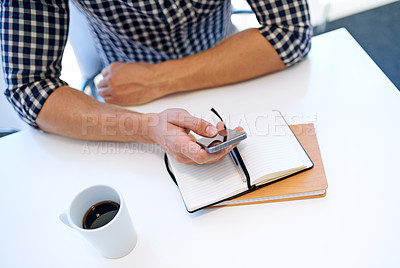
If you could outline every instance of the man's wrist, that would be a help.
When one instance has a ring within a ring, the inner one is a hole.
[[[155,64],[153,66],[157,78],[158,84],[157,86],[163,96],[178,92],[185,90],[182,77],[181,76],[185,74],[180,68],[178,60],[170,60]],[[187,69],[186,72],[187,74]]]
[[[139,126],[138,126],[140,133],[137,133],[141,136],[142,142],[151,143],[158,143],[157,134],[157,127],[159,123],[159,119],[158,114],[154,113],[148,113],[146,114],[140,114],[139,121]]]
[[[143,114],[130,111],[126,111],[123,109],[117,108],[116,113],[109,113],[103,114],[98,116],[99,120],[91,123],[91,128],[96,127],[97,124],[100,128],[99,131],[100,131],[99,135],[106,140],[123,141],[128,142],[130,141],[148,143],[156,143],[154,127],[153,128],[154,123],[153,122],[157,115],[158,114]],[[94,130],[90,131],[89,127],[89,132],[96,131]],[[95,124],[93,123],[98,122]]]

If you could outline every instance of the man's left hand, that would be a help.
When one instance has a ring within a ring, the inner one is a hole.
[[[133,62],[129,63],[121,62],[114,62],[102,71],[103,78],[98,85],[98,94],[108,103],[116,104],[126,106],[140,105],[161,97],[165,95],[163,92],[159,77],[154,67],[156,65],[142,62]]]

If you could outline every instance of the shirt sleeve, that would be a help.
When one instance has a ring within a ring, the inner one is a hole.
[[[68,84],[59,78],[61,71],[61,61],[68,34],[69,13],[68,6],[68,1],[47,0],[29,1],[5,0],[0,2],[0,35],[4,75],[7,86],[4,93],[10,102],[23,120],[33,127],[37,128],[36,119],[44,103],[53,91],[59,87]]]
[[[277,52],[284,64],[288,67],[299,61],[307,55],[311,47],[312,28],[310,20],[308,5],[306,0],[269,0],[265,1],[257,0],[247,0],[255,14],[258,21],[261,25],[259,29],[260,33],[268,40]]]

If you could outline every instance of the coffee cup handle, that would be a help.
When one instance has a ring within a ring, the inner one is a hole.
[[[59,215],[59,219],[66,225],[72,228],[73,228],[71,224],[68,219],[67,213],[66,211],[64,212]]]

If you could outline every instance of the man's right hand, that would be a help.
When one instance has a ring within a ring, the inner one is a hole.
[[[218,123],[217,127],[206,121],[191,115],[184,109],[168,109],[158,114],[153,114],[145,115],[147,118],[149,129],[149,136],[154,142],[159,144],[170,156],[174,157],[177,162],[188,164],[201,164],[217,162],[223,160],[226,156],[237,144],[224,149],[216,153],[207,153],[202,147],[196,143],[196,139],[189,133],[192,131],[204,137],[214,137],[223,127],[223,122]],[[240,131],[244,131],[240,126],[234,130]]]

